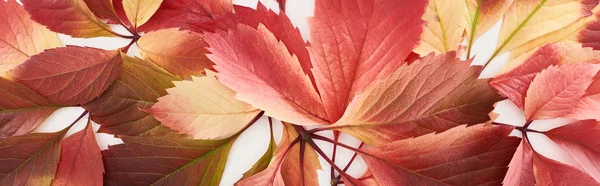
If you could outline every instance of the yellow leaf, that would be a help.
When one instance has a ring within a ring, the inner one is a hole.
[[[475,40],[484,33],[488,31],[495,23],[499,21],[510,6],[514,0],[464,0],[464,3],[462,2],[466,9],[465,13],[466,27],[466,32],[468,40],[468,54],[470,55],[471,48]]]
[[[147,22],[158,9],[163,0],[123,0],[123,7],[127,17],[132,25],[136,28],[142,25]]]
[[[422,18],[423,20],[428,21],[421,35],[421,42],[414,51],[421,55],[426,55],[432,52],[437,54],[457,50],[463,38],[463,34],[465,30],[465,21],[463,16],[466,11],[462,1],[456,2],[456,0],[430,0],[427,8]]]
[[[208,71],[207,76],[201,77],[192,77],[193,81],[180,81],[174,82],[175,87],[167,90],[169,95],[159,98],[157,103],[152,107],[144,111],[151,113],[151,114],[164,125],[185,134],[192,136],[196,139],[223,139],[231,136],[237,133],[255,118],[260,111],[248,104],[234,98],[236,93],[219,82],[216,78],[213,72]]]
[[[582,18],[591,15],[589,5],[583,4],[578,0],[520,0],[514,2],[505,14],[500,33],[498,47],[488,62],[500,53],[513,50],[537,38],[543,37],[548,34],[567,27]]]

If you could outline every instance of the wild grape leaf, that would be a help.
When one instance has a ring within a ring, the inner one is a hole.
[[[99,132],[130,136],[139,135],[164,136],[177,136],[177,132],[169,129],[161,125],[159,121],[146,112],[140,110],[149,108],[157,102],[157,98],[167,95],[166,89],[174,86],[173,81],[182,80],[158,67],[151,62],[136,58],[126,56],[122,54],[123,61],[121,68],[117,77],[113,84],[98,98],[87,104],[82,106],[91,113],[92,120],[101,125]]]
[[[86,4],[89,9],[99,18],[104,19],[108,19],[109,24],[110,23],[119,23],[119,18],[118,18],[115,10],[114,5],[112,0],[83,0]]]
[[[575,160],[576,166],[587,173],[596,180],[600,180],[600,144],[597,139],[600,137],[600,124],[594,120],[587,120],[583,121],[579,121],[557,128],[551,130],[545,133],[548,137],[561,147],[561,149],[569,154],[569,156]]]
[[[498,45],[493,57],[505,51],[509,51],[517,48],[536,38],[541,38],[550,39],[543,42],[545,44],[551,41],[553,37],[545,37],[545,35],[567,27],[582,18],[592,15],[591,8],[597,5],[597,1],[573,0],[533,0],[529,1],[515,1],[510,7],[505,14],[500,33]]]
[[[469,55],[475,40],[484,33],[488,31],[498,21],[502,18],[504,14],[513,3],[514,0],[465,0],[466,10],[466,33],[468,40],[468,51]]]
[[[334,123],[341,117],[347,106],[357,93],[361,92],[379,76],[385,76],[389,74],[403,63],[418,43],[424,21],[420,18],[423,14],[427,5],[427,0],[390,0],[386,1],[372,0],[355,0],[345,1],[321,0],[315,2],[314,17],[309,19],[311,42],[309,50],[311,54],[314,75],[329,121]]]
[[[530,85],[538,73],[550,66],[564,64],[586,62],[594,59],[600,55],[597,51],[594,51],[590,48],[582,48],[581,45],[573,44],[558,43],[556,44],[548,44],[543,46],[529,54],[513,60],[507,64],[505,69],[510,69],[508,71],[496,76],[490,83],[490,86],[494,87],[500,94],[508,98],[520,108],[524,108],[525,96]]]
[[[30,19],[29,15],[15,0],[10,0],[8,1],[0,1],[0,17],[4,17],[0,21],[0,58],[3,60],[0,63],[0,75],[2,75],[16,66],[26,61],[29,57],[39,53],[46,49],[58,47],[62,45],[56,33],[50,31],[46,28]]]
[[[435,132],[441,132],[459,125],[484,123],[490,119],[488,115],[493,109],[493,105],[502,98],[496,94],[492,88],[488,86],[488,80],[482,79],[477,79],[482,69],[480,66],[469,67],[469,62],[457,60],[455,52],[451,52],[438,56],[430,55],[409,65],[404,65],[392,72],[389,76],[379,79],[360,94],[350,104],[343,117],[335,125],[342,131],[350,134],[368,144],[381,145],[394,141]]]
[[[535,178],[537,185],[546,185],[550,186],[557,185],[599,185],[599,183],[590,176],[582,171],[574,167],[545,157],[537,153],[534,153],[533,158],[533,162]]]
[[[261,111],[244,102],[235,99],[235,92],[220,83],[216,78],[214,72],[208,72],[207,76],[199,77],[192,77],[192,81],[176,81],[174,88],[167,89],[168,95],[158,98],[158,103],[144,111],[151,114],[165,126],[198,139],[210,140],[227,138],[237,133],[255,119]]]
[[[43,123],[47,117],[61,106],[52,104],[51,104],[49,100],[26,87],[18,83],[1,78],[0,79],[0,105],[0,139],[16,136],[24,135],[29,133],[36,129],[39,125]]]
[[[300,125],[322,124],[329,123],[325,120],[327,117],[320,98],[313,86],[308,76],[304,74],[297,58],[290,54],[284,44],[278,41],[274,35],[261,23],[256,29],[246,25],[238,24],[238,29],[227,32],[204,33],[205,40],[209,45],[211,54],[206,55],[216,64],[214,68],[218,71],[217,78],[226,86],[237,92],[236,98],[264,111],[266,115],[285,121]]]
[[[433,52],[437,54],[457,50],[462,41],[466,26],[466,21],[464,17],[467,11],[465,3],[469,2],[469,0],[464,1],[446,0],[429,0],[427,8],[422,18],[423,20],[428,21],[421,35],[421,43],[413,50],[417,53],[423,56]]]
[[[149,60],[164,68],[168,71],[183,78],[188,78],[193,75],[198,76],[204,74],[204,69],[211,69],[213,64],[204,54],[208,54],[207,45],[198,34],[187,31],[182,31],[175,28],[171,28],[148,33],[141,37],[137,43],[141,53],[144,58]]]
[[[138,28],[138,31],[142,31],[146,32],[156,30],[170,28],[185,27],[189,27],[190,24],[197,28],[201,28],[196,30],[203,30],[214,31],[215,28],[221,28],[219,21],[226,18],[220,16],[233,12],[233,5],[231,0],[163,0],[163,1],[156,13],[149,19],[147,23]]]
[[[587,9],[591,9],[591,12],[595,15],[584,17],[579,19],[575,22],[567,26],[544,35],[534,39],[528,41],[515,49],[511,50],[511,58],[516,58],[528,53],[533,50],[537,48],[545,45],[549,43],[565,42],[572,43],[581,43],[585,47],[594,47],[593,41],[596,40],[594,35],[598,22],[598,15],[600,12],[600,6],[596,6],[599,0],[583,0],[582,3],[586,5]]]
[[[146,23],[154,14],[160,6],[163,0],[122,0],[124,11],[130,23],[132,24],[133,28],[137,28],[142,25]]]
[[[273,127],[271,122],[273,121],[269,120],[271,124],[270,129],[270,137],[269,144],[267,149],[263,155],[249,170],[245,172],[240,180],[243,180],[254,175],[259,173],[264,170],[267,169],[270,163],[273,159],[275,151],[277,147],[274,137]]]
[[[80,185],[101,186],[103,182],[104,167],[102,161],[102,157],[93,130],[91,120],[88,120],[86,127],[82,130],[64,139],[62,142],[61,154],[57,169],[56,176],[52,183],[53,186]]]
[[[77,37],[90,38],[88,37],[110,36],[114,36],[114,33],[108,25],[103,22],[97,17],[92,12],[87,6],[83,0],[63,0],[59,1],[49,0],[21,0],[25,9],[30,14],[32,19],[46,26],[53,31]]]
[[[367,153],[361,154],[374,178],[379,185],[500,185],[507,171],[507,166],[519,143],[519,138],[507,136],[513,129],[512,127],[479,125],[468,127],[462,125],[438,134],[430,134],[420,137],[392,142],[377,148],[368,148],[363,150]]]
[[[265,26],[274,36],[286,46],[289,52],[297,57],[304,73],[314,82],[314,77],[311,72],[312,66],[308,50],[306,47],[307,44],[300,33],[299,29],[295,27],[285,13],[281,11],[278,14],[266,8],[260,1],[257,6],[256,10],[248,7],[238,6],[234,6],[235,10],[236,20],[241,23],[251,26],[257,30],[260,23]]]
[[[293,186],[314,185],[318,185],[317,169],[321,169],[317,155],[312,147],[305,142],[300,140],[299,135],[292,125],[284,123],[283,135],[281,140],[275,151],[270,164],[266,169],[259,173],[239,181],[236,185],[241,186],[249,186],[253,185],[268,186]]]
[[[61,141],[67,130],[54,133],[37,133],[14,137],[0,140],[0,166],[0,185],[24,185],[41,186],[50,185],[55,176],[60,156],[61,148]]]
[[[516,151],[509,165],[508,166],[509,168],[503,181],[503,185],[535,185],[534,175],[533,168],[533,150],[529,143],[527,139],[524,138],[521,142]]]
[[[67,46],[67,47],[48,50],[44,52],[34,56],[8,73],[9,78],[23,84],[35,91],[48,98],[54,103],[68,105],[81,105],[89,102],[101,95],[112,83],[116,79],[122,60],[118,51],[110,51],[92,48],[75,46]]]
[[[586,94],[586,91],[592,82],[594,77],[600,69],[600,65],[596,64],[579,63],[577,64],[565,64],[558,66],[552,66],[546,69],[537,75],[532,82],[527,91],[524,107],[526,121],[544,119],[551,119],[564,117],[573,113],[578,105],[578,101]]]
[[[109,146],[108,150],[102,151],[106,171],[104,177],[105,185],[199,185],[206,186],[219,185],[231,146],[237,137],[237,135],[227,139],[214,141],[202,140],[179,139],[155,137],[137,137],[121,136],[124,144]]]

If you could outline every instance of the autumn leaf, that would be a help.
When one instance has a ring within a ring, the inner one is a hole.
[[[291,186],[314,185],[318,185],[317,175],[316,170],[321,168],[314,149],[309,144],[299,139],[299,134],[292,125],[284,123],[284,130],[282,138],[274,153],[271,163],[266,169],[261,172],[239,182],[235,185],[242,186],[260,185],[277,186],[282,185]]]
[[[108,19],[109,24],[110,22],[118,23],[120,19],[118,17],[115,10],[114,5],[112,0],[83,0],[89,9],[99,18],[104,19]]]
[[[503,181],[503,185],[535,185],[533,169],[533,150],[528,140],[524,138],[521,142],[516,151],[509,165],[508,164],[509,169]]]
[[[101,154],[93,131],[91,120],[88,120],[86,127],[82,130],[64,139],[62,142],[60,161],[58,164],[56,175],[52,183],[53,186],[69,185],[78,184],[93,186],[100,186],[103,182],[103,175],[104,171]]]
[[[468,41],[467,48],[467,56],[471,58],[471,52],[473,44],[477,38],[490,29],[498,21],[502,18],[504,14],[512,4],[513,4],[514,0],[465,0],[464,4],[466,7],[465,15],[466,19],[466,33]]]
[[[164,68],[168,71],[183,78],[188,78],[193,75],[198,76],[204,74],[204,69],[211,69],[213,64],[205,55],[209,52],[205,48],[207,45],[198,34],[193,33],[189,31],[181,31],[175,28],[168,29],[151,32],[142,36],[137,43],[141,53],[144,58],[149,60]],[[164,40],[170,41],[165,44]]]
[[[397,141],[375,148],[367,148],[361,155],[365,160],[374,178],[379,185],[413,185],[417,184],[428,185],[500,185],[506,173],[509,160],[514,153],[519,143],[519,139],[507,135],[512,131],[512,127],[502,126],[489,126],[479,125],[468,127],[463,125],[439,134],[430,134],[415,138]]]
[[[545,35],[567,27],[582,18],[592,15],[591,8],[598,3],[593,1],[569,0],[533,0],[531,1],[515,1],[510,7],[505,14],[500,33],[498,46],[490,60],[502,52],[509,51],[517,48],[536,38],[545,38],[552,41],[552,37],[544,37]],[[546,44],[550,41],[539,41],[538,43]]]
[[[548,44],[530,53],[508,63],[504,69],[510,70],[497,76],[490,82],[490,86],[494,87],[500,94],[508,98],[520,108],[524,108],[525,97],[528,89],[531,83],[538,74],[544,69],[553,65],[587,62],[596,59],[600,54],[596,51],[594,51],[590,48],[582,48],[581,45],[573,44],[558,43],[556,44]]]
[[[600,144],[597,139],[600,137],[600,124],[594,120],[586,120],[584,121],[579,121],[557,128],[551,130],[545,133],[551,140],[559,145],[563,151],[567,152],[567,154],[577,162],[576,166],[580,169],[585,171],[596,180],[600,180]]]
[[[430,0],[422,19],[428,22],[427,23],[421,35],[421,43],[413,50],[417,53],[423,56],[433,52],[438,54],[457,50],[463,38],[462,37],[466,27],[466,21],[464,18],[464,13],[465,15],[467,10],[464,4],[470,0],[460,1],[458,2],[454,0]]]
[[[163,0],[123,0],[122,2],[125,13],[130,23],[136,28],[146,23],[158,9]]]
[[[182,27],[185,28],[194,27],[196,31],[214,31],[215,28],[223,28],[220,22],[224,20],[228,20],[233,9],[233,5],[231,0],[211,0],[207,1],[203,0],[163,0],[163,1],[159,8],[149,20],[143,25],[138,28],[138,31],[146,32],[161,29]]]
[[[59,161],[61,149],[61,140],[67,131],[63,130],[55,133],[36,133],[0,140],[0,166],[0,185],[37,185],[41,186],[46,185],[50,185],[54,179]]]
[[[424,11],[427,4],[427,0],[400,0],[378,1],[370,0],[366,1],[356,0],[339,2],[328,0],[315,1],[315,8],[314,17],[309,19],[311,34],[310,45],[309,49],[314,69],[312,70],[326,111],[330,122],[334,123],[342,116],[347,106],[357,93],[361,92],[379,76],[386,76],[403,63],[418,43],[423,29],[420,25],[425,23],[420,18]]]
[[[121,53],[123,61],[121,68],[114,83],[98,98],[82,106],[92,114],[92,120],[101,125],[99,132],[121,135],[135,136],[136,135],[165,136],[176,136],[177,132],[169,129],[161,125],[159,121],[155,119],[147,113],[140,110],[149,108],[157,102],[157,98],[167,95],[166,89],[174,86],[173,81],[182,80],[150,62],[137,58],[129,57]]]
[[[24,135],[31,132],[44,122],[47,117],[61,106],[52,104],[47,99],[26,87],[18,83],[1,78],[0,79],[0,105],[0,140],[8,137]]]
[[[266,115],[274,117],[284,121],[303,125],[326,124],[326,114],[320,99],[309,78],[304,73],[296,57],[290,55],[283,43],[277,41],[273,34],[263,25],[259,25],[257,29],[239,23],[237,30],[229,30],[229,32],[218,31],[214,33],[204,33],[205,40],[209,45],[211,54],[206,55],[217,65],[213,68],[219,72],[217,76],[220,82],[237,92],[236,98],[264,111]]]
[[[545,157],[535,152],[533,161],[536,184],[541,185],[598,185],[599,183],[587,174],[576,168],[566,164]]]
[[[404,65],[392,72],[389,76],[379,79],[355,98],[342,118],[335,124],[339,130],[351,134],[367,144],[381,145],[394,141],[422,135],[433,132],[441,132],[463,124],[474,124],[483,123],[489,120],[488,114],[493,110],[493,104],[502,99],[487,84],[488,80],[477,80],[482,67],[469,67],[469,62],[458,60],[453,52],[438,56],[430,55],[409,65]]]
[[[175,87],[167,90],[169,95],[159,98],[157,103],[150,108],[143,110],[151,114],[165,126],[198,139],[212,140],[227,138],[237,133],[255,119],[261,111],[244,102],[239,101],[234,98],[235,92],[220,83],[216,78],[214,72],[209,72],[205,77],[193,77],[191,81],[184,81],[174,82]]]
[[[66,34],[75,37],[80,37],[84,38],[104,36],[114,36],[116,35],[107,24],[103,23],[99,18],[95,16],[87,6],[83,0],[64,0],[57,2],[53,0],[21,0],[25,8],[33,20],[46,26],[53,31]]]
[[[269,165],[274,156],[275,150],[277,147],[274,137],[273,126],[272,120],[273,119],[269,118],[270,130],[270,137],[269,144],[267,149],[263,155],[249,170],[245,172],[240,180],[243,180],[260,172],[266,169]]]
[[[138,137],[120,136],[124,144],[109,146],[108,150],[102,151],[103,158],[105,165],[105,174],[104,180],[106,185],[204,185],[219,185],[231,146],[238,136],[231,137],[227,139],[214,141],[202,140],[179,139],[155,137]]]
[[[0,17],[5,18],[0,20],[0,56],[3,60],[0,63],[0,75],[2,75],[16,66],[26,61],[29,57],[39,53],[46,49],[58,47],[62,45],[56,33],[51,32],[43,26],[31,20],[27,12],[23,8],[23,7],[13,0],[6,1],[0,1]]]
[[[240,6],[235,6],[236,20],[239,22],[257,29],[259,24],[263,25],[280,41],[286,46],[289,52],[297,57],[304,73],[314,82],[314,77],[311,71],[312,67],[309,53],[306,47],[306,42],[302,37],[298,28],[293,25],[287,15],[282,11],[278,14],[266,8],[263,4],[259,2],[256,9]]]
[[[565,64],[558,66],[552,66],[546,69],[536,76],[527,91],[524,107],[525,115],[527,121],[543,119],[551,119],[564,117],[570,115],[578,105],[578,101],[586,94],[586,90],[592,82],[593,78],[600,69],[600,65],[594,64],[578,63],[580,64]]]
[[[116,78],[122,60],[118,51],[109,51],[92,48],[73,46],[48,50],[40,54],[34,56],[8,73],[8,77],[13,80],[21,83],[44,96],[48,98],[54,103],[68,105],[79,105],[87,103],[101,95]],[[45,82],[53,82],[51,84]]]

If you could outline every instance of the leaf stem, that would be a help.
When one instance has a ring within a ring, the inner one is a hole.
[[[90,112],[86,110],[83,112],[82,113],[82,114],[67,127],[64,129],[63,129],[65,133],[69,131],[72,126],[73,126],[78,122],[86,115]]]
[[[357,152],[354,152],[353,156],[351,158],[344,168],[343,169],[344,173],[345,172],[349,169],[353,162],[356,158],[358,154]],[[333,185],[342,184],[343,184],[343,181],[341,181],[341,176],[339,175],[333,180],[336,180],[336,183]],[[358,149],[362,148],[364,146],[364,142],[361,142],[359,146],[358,145]]]
[[[332,160],[335,164],[336,161],[337,149],[337,144],[333,144],[332,156]],[[339,142],[339,139],[340,135],[339,131],[331,131],[333,132],[334,140]],[[331,180],[333,180],[337,177],[335,177],[335,172],[333,166],[330,169],[330,176]]]

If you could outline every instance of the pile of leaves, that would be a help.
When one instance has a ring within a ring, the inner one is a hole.
[[[318,185],[319,157],[331,165],[331,185],[600,185],[600,72],[599,55],[600,7],[595,0],[316,0],[314,14],[309,20],[310,39],[306,42],[285,13],[285,1],[279,1],[279,12],[270,10],[260,3],[252,8],[234,5],[227,0],[22,0],[22,4],[9,0],[0,2],[0,179],[0,185],[219,185],[232,145],[245,130],[263,116],[271,123],[271,137],[267,151],[242,177],[236,185]],[[60,108],[81,106],[86,110],[68,127],[56,133],[33,133],[47,117]],[[472,66],[474,42],[500,20],[501,26],[496,48],[484,66]],[[78,38],[118,37],[130,40],[130,44],[116,50],[63,45],[56,33]],[[495,122],[494,104],[507,98],[523,111],[527,124],[516,126]],[[539,153],[529,137],[533,133],[543,134],[559,146],[565,160],[556,160]],[[510,59],[498,76],[488,79],[479,78],[481,72],[495,57],[508,52]],[[98,133],[113,134],[124,142],[101,151],[96,142],[92,122],[100,124]],[[572,123],[545,132],[532,129],[533,120],[568,118]],[[354,177],[346,173],[357,156],[362,157],[369,168],[361,177]],[[345,148],[356,152],[349,162],[335,162],[336,148]],[[360,146],[354,146],[338,141],[342,132],[363,141]],[[273,120],[282,121],[283,135],[278,143],[273,138]],[[72,125],[87,117],[89,122],[84,129],[66,136]],[[333,154],[326,154],[315,141],[333,144]],[[135,43],[143,58],[128,56],[127,52]],[[124,27],[130,33],[122,34],[112,31],[114,27]],[[324,137],[325,133],[333,133],[333,138]]]

